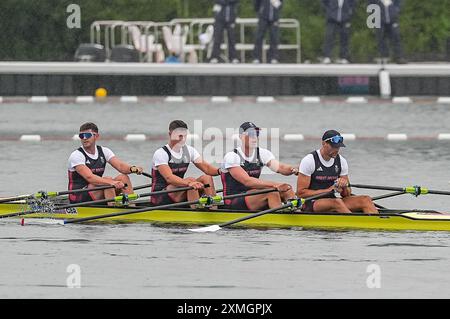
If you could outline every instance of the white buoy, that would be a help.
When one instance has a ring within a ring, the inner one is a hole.
[[[77,103],[93,103],[94,101],[94,97],[92,96],[78,96],[77,95],[75,103],[76,102]]]
[[[29,102],[34,103],[48,103],[48,97],[46,96],[32,96],[29,100]]]
[[[182,96],[168,96],[165,98],[165,102],[185,102],[185,98]]]
[[[356,140],[356,135],[354,134],[344,133],[340,135],[345,139],[343,140],[352,141]]]
[[[137,103],[138,101],[138,97],[136,96],[121,96],[120,101],[120,102],[127,103]]]
[[[410,97],[393,97],[392,100],[393,103],[404,104],[412,103],[412,101]]]
[[[320,103],[321,100],[320,97],[314,96],[306,96],[302,98],[302,102],[307,103]]]
[[[259,103],[271,103],[275,102],[275,100],[273,96],[258,96],[256,100],[258,104]]]
[[[3,103],[3,97],[0,97],[0,103]]]
[[[440,140],[450,140],[450,133],[439,133],[437,139]]]
[[[20,141],[31,142],[40,142],[41,140],[41,136],[39,135],[23,135],[20,137]]]
[[[450,97],[440,97],[437,99],[437,103],[446,104],[450,104]]]
[[[391,95],[391,87],[390,74],[388,71],[384,70],[383,70],[379,72],[379,78],[380,94],[381,98],[389,98]]]
[[[145,141],[146,139],[146,138],[145,134],[127,134],[124,139],[126,140],[124,141]]]
[[[357,96],[353,97],[348,97],[346,100],[347,103],[367,103],[367,99],[364,97],[360,97]]]
[[[392,141],[406,141],[408,138],[406,134],[402,134],[392,133],[387,135],[387,140]]]
[[[287,141],[303,141],[304,139],[304,135],[302,134],[285,134],[283,137],[284,140]]]
[[[80,140],[79,135],[80,134],[75,134],[72,136],[72,140],[76,140],[76,141]]]
[[[211,102],[216,103],[225,103],[230,102],[230,98],[227,96],[212,96],[211,98]]]

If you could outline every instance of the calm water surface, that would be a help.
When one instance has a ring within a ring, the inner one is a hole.
[[[0,298],[314,298],[450,298],[449,256],[450,234],[441,232],[312,231],[299,229],[281,230],[230,229],[208,234],[189,233],[184,228],[143,225],[115,225],[21,226],[14,220],[0,220]],[[251,120],[266,128],[279,128],[281,133],[300,133],[318,137],[328,127],[363,136],[383,136],[389,133],[405,133],[418,136],[427,136],[448,132],[449,107],[442,105],[374,105],[319,104],[303,105],[289,104],[259,105],[251,103],[235,103],[214,105],[206,103],[168,104],[163,103],[127,105],[112,103],[91,105],[57,104],[30,105],[26,104],[0,104],[0,133],[3,137],[34,133],[51,136],[72,136],[83,121],[97,121],[104,136],[137,133],[152,135],[164,135],[169,121],[176,118],[185,119],[190,125],[195,120],[203,119],[203,128],[216,127],[221,129],[238,127],[242,121]],[[350,178],[353,183],[396,186],[420,185],[435,189],[450,190],[449,142],[428,141],[388,142],[383,140],[365,141],[348,141],[342,153],[350,163]],[[49,141],[30,143],[1,140],[0,145],[0,163],[1,171],[0,196],[28,193],[40,190],[63,190],[66,186],[66,158],[79,144],[74,141]],[[112,140],[101,143],[109,147],[122,159],[149,168],[152,152],[166,141],[127,142]],[[379,202],[387,207],[450,210],[450,197],[431,195],[415,198],[406,194]],[[319,146],[317,141],[279,142],[279,156],[282,161],[298,165],[302,157]],[[78,265],[81,272],[81,289],[67,289],[68,265]],[[369,288],[371,282],[371,267],[377,267],[380,274],[380,288]],[[133,176],[134,185],[149,183],[145,177]],[[295,183],[295,179],[269,175],[263,177]],[[354,189],[355,193],[379,194],[383,193]],[[189,174],[199,174],[195,168]]]

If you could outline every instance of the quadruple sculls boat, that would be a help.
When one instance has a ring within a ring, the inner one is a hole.
[[[114,198],[83,203],[69,204],[66,198],[68,194],[87,191],[86,189],[80,190],[57,192],[43,192],[0,199],[0,221],[12,218],[23,225],[28,224],[41,223],[66,225],[78,223],[96,222],[111,223],[142,223],[188,225],[196,227],[188,229],[197,232],[216,231],[223,228],[233,226],[257,228],[291,228],[314,229],[354,229],[379,230],[450,231],[450,214],[430,210],[388,209],[378,205],[381,214],[374,214],[354,213],[350,214],[338,213],[315,213],[301,212],[300,207],[306,201],[315,199],[330,194],[326,193],[306,198],[293,199],[279,207],[261,211],[238,211],[226,210],[219,208],[225,199],[248,196],[276,191],[275,189],[269,189],[225,196],[203,197],[198,200],[158,206],[150,206],[149,201],[140,199],[155,195],[192,189],[188,186],[176,189],[137,194],[121,195]],[[403,187],[395,187],[352,184],[350,187],[391,191],[390,193],[372,198],[378,200],[404,194],[411,194],[415,196],[427,194],[450,195],[450,192],[430,190],[419,186]],[[137,190],[150,187],[150,183],[134,188]],[[101,186],[93,190],[107,189],[113,186]],[[197,205],[195,209],[189,208],[193,205]],[[116,203],[110,207],[108,203]]]

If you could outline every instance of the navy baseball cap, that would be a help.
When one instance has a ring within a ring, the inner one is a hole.
[[[251,122],[244,122],[244,124],[243,122],[239,128],[239,134],[241,134],[248,130],[249,129],[253,129],[257,131],[258,131],[262,130],[253,123]]]
[[[325,141],[329,143],[334,147],[346,147],[344,143],[343,144],[344,139],[338,131],[334,130],[328,130],[323,134],[322,141]]]

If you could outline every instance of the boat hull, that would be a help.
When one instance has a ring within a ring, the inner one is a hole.
[[[355,214],[321,213],[277,213],[267,214],[241,222],[234,226],[239,227],[293,228],[297,227],[317,229],[363,229],[386,230],[450,231],[450,214],[440,213],[406,211],[402,212],[398,210],[377,215]],[[174,224],[199,225],[219,224],[249,215],[248,212],[215,211],[185,210],[179,210],[156,210],[100,219],[95,222],[135,223]],[[76,213],[64,213],[48,214],[36,213],[20,216],[25,219],[34,218],[76,219],[118,212],[130,211],[130,208],[105,207],[81,207],[76,209]],[[0,217],[8,213],[25,211],[29,208],[25,204],[0,204]]]

